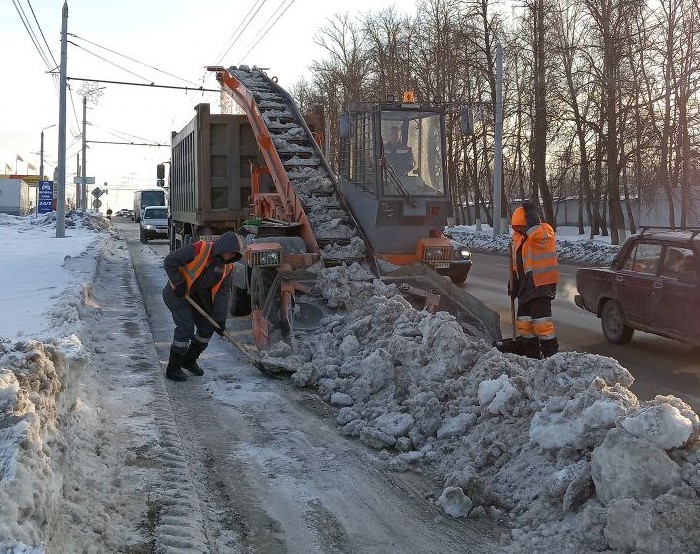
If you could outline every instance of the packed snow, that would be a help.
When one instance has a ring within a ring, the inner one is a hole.
[[[265,364],[290,374],[294,386],[314,389],[334,410],[339,433],[355,438],[376,451],[376,462],[395,472],[415,471],[435,478],[434,501],[449,517],[460,519],[491,518],[508,529],[498,550],[503,553],[700,552],[700,420],[690,407],[676,397],[662,396],[642,403],[629,391],[633,376],[611,358],[566,351],[541,362],[499,352],[483,341],[468,337],[451,314],[416,311],[393,286],[382,283],[357,264],[321,270],[316,289],[333,310],[314,331],[297,331],[293,344],[275,343],[263,357]],[[0,216],[0,239],[9,260],[2,268],[4,294],[0,302],[0,452],[0,551],[44,553],[46,527],[67,481],[53,457],[68,405],[72,406],[90,358],[104,351],[98,336],[93,344],[81,344],[76,335],[90,301],[89,289],[109,223],[95,215],[71,214],[66,239],[53,239],[52,215],[42,219]],[[580,241],[577,261],[603,261],[615,250],[601,241]],[[487,233],[459,230],[459,239],[485,250],[501,250],[508,238],[489,238]],[[86,513],[80,515],[98,533],[115,533],[120,524],[117,515]],[[134,477],[144,468],[133,467],[123,470]],[[151,440],[144,425],[144,444]]]

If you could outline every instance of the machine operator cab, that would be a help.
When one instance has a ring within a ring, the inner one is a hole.
[[[446,269],[454,264],[454,248],[442,232],[447,222],[449,203],[449,192],[446,185],[445,134],[445,107],[440,105],[415,103],[412,93],[406,93],[402,102],[367,103],[354,103],[340,119],[340,183],[344,197],[354,216],[359,222],[376,258],[385,260],[395,265],[404,265],[416,261],[422,261],[437,269]]]

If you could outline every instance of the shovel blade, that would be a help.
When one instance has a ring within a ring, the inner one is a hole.
[[[519,341],[515,338],[504,338],[493,342],[493,346],[497,348],[501,352],[508,353],[512,353],[522,355],[522,346]]]

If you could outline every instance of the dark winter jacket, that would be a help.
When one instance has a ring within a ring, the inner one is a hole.
[[[172,290],[185,283],[187,292],[191,298],[201,306],[216,321],[225,321],[228,308],[231,286],[231,278],[230,274],[233,262],[241,258],[239,235],[233,232],[225,232],[214,243],[207,259],[202,261],[201,266],[193,268],[190,264],[196,260],[207,246],[202,240],[185,246],[168,254],[164,260],[164,267],[169,281],[166,285],[166,289]],[[222,255],[227,253],[235,254],[234,258],[227,263],[223,260]],[[189,284],[187,275],[191,275]]]

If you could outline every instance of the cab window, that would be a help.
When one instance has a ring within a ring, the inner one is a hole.
[[[692,250],[687,248],[672,246],[667,246],[664,255],[664,259],[660,275],[663,277],[677,279],[682,272],[694,272],[694,255]]]
[[[628,255],[622,265],[622,269],[625,270],[643,274],[656,275],[660,260],[663,247],[659,244],[638,242],[629,252]]]

